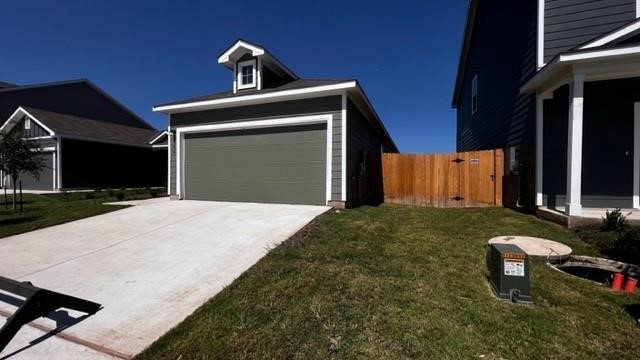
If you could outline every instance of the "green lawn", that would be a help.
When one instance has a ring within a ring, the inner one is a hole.
[[[122,191],[125,199],[142,199],[151,197],[147,190],[116,190],[118,191],[87,192],[47,195],[24,194],[24,212],[11,210],[11,196],[9,196],[9,210],[6,210],[4,203],[4,196],[0,193],[0,238],[63,223],[122,209],[127,206],[103,205],[103,202],[118,201],[118,192]]]
[[[484,260],[486,241],[493,236],[514,234],[544,237],[561,241],[573,247],[576,254],[597,254],[595,250],[559,226],[505,209],[429,209],[395,206],[382,206],[328,213],[273,251],[233,283],[138,357],[145,359],[461,359],[533,358],[582,359],[607,358],[640,359],[640,330],[623,306],[639,304],[637,296],[614,294],[602,286],[555,271],[539,260],[532,264],[533,305],[515,305],[495,300],[486,282]]]

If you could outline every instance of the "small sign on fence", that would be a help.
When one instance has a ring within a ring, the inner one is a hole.
[[[471,159],[470,162],[471,165],[478,165],[480,162],[480,160],[478,159]]]

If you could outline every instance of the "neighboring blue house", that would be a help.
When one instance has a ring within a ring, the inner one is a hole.
[[[569,219],[582,217],[582,208],[640,208],[640,65],[640,0],[471,0],[452,105],[457,109],[457,147],[459,151],[498,148],[507,148],[509,170],[520,173],[520,203],[525,206],[559,210]]]

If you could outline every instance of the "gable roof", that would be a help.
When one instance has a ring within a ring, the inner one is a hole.
[[[233,70],[235,66],[236,61],[245,54],[249,54],[254,57],[259,57],[263,63],[265,65],[274,71],[279,72],[295,80],[299,79],[299,77],[285,65],[268,51],[265,47],[250,42],[240,38],[218,57],[218,63],[223,65],[229,69]]]
[[[247,96],[252,95],[275,93],[290,90],[295,90],[308,89],[316,87],[354,82],[356,80],[332,80],[310,79],[299,79],[277,87],[258,90],[245,90],[241,92],[226,91],[177,101],[154,106],[153,110],[159,112],[163,112],[166,107],[168,109],[177,105],[189,104],[214,100],[230,99],[235,98],[240,99]]]
[[[640,34],[640,18],[613,30],[611,32],[607,33],[580,45],[576,46],[573,50],[582,50],[615,45],[622,41]]]
[[[154,127],[86,78],[61,81],[17,86],[4,88],[0,88],[0,120],[6,119],[19,107],[32,107],[60,113],[72,114],[77,116],[91,118],[108,122],[114,122],[146,129],[154,129]],[[94,103],[86,103],[87,99],[81,99],[80,95],[93,99]],[[101,104],[95,104],[96,100]]]
[[[154,129],[146,129],[133,127],[67,114],[58,113],[40,109],[27,107],[20,107],[14,113],[0,128],[0,130],[10,130],[23,116],[27,116],[40,125],[53,136],[65,138],[99,142],[135,146],[143,146],[148,147],[150,141],[159,133]]]
[[[461,48],[456,79],[452,101],[452,107],[456,108],[459,102],[462,85],[464,78],[464,73],[466,66],[472,35],[472,33],[475,22],[479,0],[470,0],[468,10],[465,27],[464,35]]]

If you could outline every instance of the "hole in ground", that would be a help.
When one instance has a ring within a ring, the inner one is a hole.
[[[566,261],[554,265],[557,269],[569,274],[583,278],[600,283],[609,284],[616,273],[622,273],[628,276],[638,279],[640,275],[640,267],[625,263],[602,258],[598,258],[585,256],[571,256]]]

